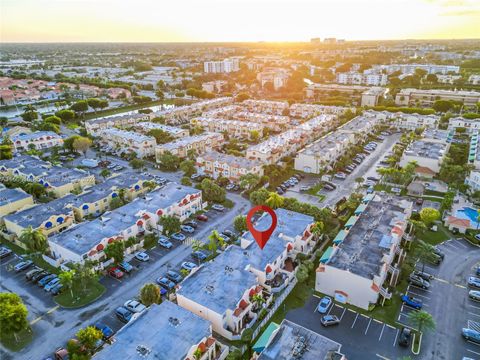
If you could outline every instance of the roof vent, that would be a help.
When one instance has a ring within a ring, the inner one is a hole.
[[[207,293],[212,294],[214,290],[214,286],[209,284],[210,285],[206,285],[205,288]]]
[[[169,321],[170,325],[174,326],[175,327],[176,327],[181,324],[180,323],[179,319],[175,317],[169,317]]]
[[[138,345],[136,348],[136,349],[140,356],[145,357],[151,353],[151,349],[143,345]]]

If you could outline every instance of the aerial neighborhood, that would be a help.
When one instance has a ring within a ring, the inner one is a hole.
[[[0,272],[0,357],[7,359],[116,359],[213,360],[480,359],[480,43],[476,40],[361,41],[315,38],[301,43],[158,43],[36,44],[4,44],[0,64]],[[260,247],[256,232],[269,233],[267,245]],[[261,206],[252,216],[249,210]]]

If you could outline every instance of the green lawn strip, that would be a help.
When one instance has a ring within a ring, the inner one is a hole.
[[[32,341],[33,337],[33,332],[29,325],[29,327],[19,332],[14,335],[13,333],[9,334],[1,332],[0,337],[0,342],[7,348],[12,351],[17,352],[19,351]]]
[[[319,194],[319,192],[323,187],[323,183],[319,182],[321,183],[316,184],[309,189],[306,193],[313,196],[319,197],[321,199],[318,201],[322,201],[325,199],[325,195],[321,194]]]
[[[428,190],[428,189],[424,191],[424,194],[428,196],[428,195],[432,196],[436,196],[441,197],[443,198],[445,194],[445,192],[441,192],[432,190]]]
[[[434,246],[439,244],[455,236],[449,232],[443,225],[437,223],[437,230],[436,232],[429,230],[423,231],[417,231],[416,238],[429,244]],[[412,251],[415,246],[415,242],[414,241],[412,245]]]
[[[53,298],[60,306],[67,308],[77,308],[82,307],[93,302],[99,298],[105,292],[106,288],[96,280],[91,280],[87,285],[85,291],[78,282],[73,285],[73,299],[70,290],[67,290],[58,295]]]

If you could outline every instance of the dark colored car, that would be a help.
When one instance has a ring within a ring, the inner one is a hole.
[[[235,236],[235,234],[230,230],[227,229],[225,230],[220,234],[222,234],[230,238],[234,238]]]
[[[185,222],[183,225],[189,226],[195,229],[198,227],[198,223],[196,221],[192,220]]]
[[[27,280],[31,280],[33,276],[37,274],[38,273],[43,271],[43,269],[39,268],[35,268],[33,269],[28,271],[25,275],[25,276]]]
[[[433,279],[434,277],[434,276],[426,272],[424,272],[416,270],[413,274],[419,277],[420,277],[425,280],[429,281]]]
[[[208,217],[205,215],[201,214],[196,217],[198,221],[199,220],[204,222],[208,221]]]
[[[437,256],[441,258],[441,260],[444,260],[445,254],[440,250],[436,247],[435,248],[434,246],[433,251]]]
[[[41,279],[38,283],[39,286],[42,287],[43,287],[48,284],[48,283],[58,277],[54,274],[51,274]]]
[[[2,259],[12,254],[12,250],[11,250],[8,248],[4,247],[0,247],[0,259]]]
[[[409,346],[411,337],[411,329],[404,327],[402,329],[398,339],[398,343],[400,346],[407,347]]]
[[[201,261],[205,261],[207,258],[208,257],[204,252],[200,251],[196,251],[192,253],[192,257],[197,260]]]
[[[105,340],[106,340],[110,339],[113,335],[114,333],[112,329],[105,324],[100,322],[98,322],[93,325],[93,327],[94,327],[102,332],[103,338]]]
[[[31,266],[33,265],[33,261],[29,260],[26,260],[16,264],[14,267],[15,272],[20,272],[25,270]]]
[[[41,272],[36,274],[31,278],[32,283],[36,283],[46,276],[51,275],[48,272],[44,271]]]
[[[168,279],[176,283],[179,283],[183,278],[181,274],[175,271],[171,270],[169,270],[168,272],[167,270],[166,276]]]
[[[129,311],[129,310],[122,306],[121,306],[117,308],[116,307],[115,314],[119,320],[125,323],[127,323],[131,320],[133,313]]]
[[[174,288],[175,287],[175,283],[167,278],[165,277],[161,277],[156,280],[157,284],[158,284],[163,288],[167,290],[170,290]]]

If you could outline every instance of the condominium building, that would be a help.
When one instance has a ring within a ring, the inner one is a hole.
[[[327,96],[332,93],[341,93],[346,94],[353,98],[358,100],[361,106],[376,106],[380,98],[384,96],[388,92],[388,88],[378,87],[370,87],[358,85],[323,84],[311,84],[306,87],[305,90],[306,97],[311,99],[320,100],[327,95]]]
[[[336,301],[353,305],[367,310],[381,299],[391,299],[392,293],[387,287],[396,285],[400,271],[399,267],[405,256],[404,251],[401,246],[402,238],[410,239],[406,234],[408,221],[412,211],[412,202],[388,195],[370,194],[365,197],[360,205],[333,241],[333,246],[328,248],[320,260],[320,264],[316,271],[316,281],[315,290],[333,297]]]
[[[257,79],[263,89],[267,83],[271,84],[274,90],[276,91],[282,88],[286,87],[290,74],[288,70],[281,68],[265,68],[264,71],[257,73]]]
[[[12,213],[16,211],[29,206],[33,206],[33,197],[21,189],[18,188],[14,189],[5,188],[0,190],[0,222],[3,222],[2,219],[5,215]]]
[[[157,162],[161,162],[158,157],[167,151],[181,158],[187,157],[190,153],[198,155],[208,151],[220,148],[224,141],[223,135],[218,133],[212,133],[208,132],[200,135],[185,137],[166,144],[158,145],[155,149],[155,151]]]
[[[151,130],[161,130],[176,138],[181,138],[189,136],[189,130],[178,127],[171,126],[157,123],[149,122],[140,122],[135,125],[135,129],[145,134],[146,134]]]
[[[478,74],[474,74],[470,75],[470,76],[468,80],[469,83],[473,85],[479,85],[480,83],[480,75]]]
[[[238,58],[228,58],[230,59],[225,59],[221,61],[212,61],[204,62],[204,72],[207,73],[226,73],[235,72],[240,70],[240,62]]]
[[[233,182],[238,182],[241,176],[248,174],[253,174],[260,177],[263,176],[263,168],[260,162],[241,157],[225,154],[214,151],[210,151],[196,157],[196,166],[199,174],[204,174],[216,179],[221,176],[227,178]]]
[[[103,130],[112,128],[116,127],[123,128],[130,127],[134,126],[137,122],[149,120],[150,118],[148,114],[133,113],[124,115],[112,116],[91,120],[85,122],[85,128],[88,134],[92,134],[95,135],[99,130]]]
[[[47,149],[56,146],[63,146],[63,138],[59,135],[54,132],[50,131],[37,131],[32,133],[21,134],[15,135],[10,138],[13,143],[15,153],[16,152],[30,150],[30,149],[41,150]]]
[[[218,80],[214,81],[206,82],[202,83],[202,90],[212,93],[219,93],[223,91],[223,89],[227,87],[228,83],[227,81],[221,80]]]
[[[385,86],[388,82],[388,78],[386,74],[378,73],[372,73],[368,74],[356,72],[348,72],[344,73],[337,73],[336,76],[337,83],[341,84],[362,85]]]
[[[444,90],[438,89],[426,90],[409,88],[407,89],[403,89],[396,94],[395,101],[396,105],[405,106],[414,105],[431,106],[436,100],[448,100],[457,101],[467,106],[475,106],[480,100],[480,92],[473,91],[451,90]]]
[[[459,73],[461,67],[454,65],[448,65],[426,64],[391,64],[389,65],[377,65],[373,66],[374,71],[375,70],[381,71],[385,70],[389,74],[399,71],[403,74],[414,74],[416,69],[420,69],[425,71],[429,74],[438,74]]]
[[[467,133],[477,133],[480,129],[480,120],[478,119],[466,119],[462,117],[454,117],[456,118],[451,118],[449,119],[448,130],[455,130],[459,128],[463,128],[466,129]]]
[[[461,79],[461,75],[437,75],[437,79],[438,83],[450,84],[454,84],[457,80]]]
[[[394,126],[399,129],[403,129],[412,131],[419,128],[433,129],[436,128],[440,120],[439,116],[431,114],[432,115],[408,114],[398,112],[394,114],[392,121]]]
[[[480,171],[475,169],[475,170],[470,171],[469,175],[468,176],[465,180],[465,185],[466,183],[469,187],[470,185],[470,190],[471,192],[475,192],[480,190]]]
[[[211,324],[206,320],[169,301],[164,301],[159,305],[153,304],[140,314],[135,314],[134,319],[120,329],[115,335],[115,340],[95,355],[95,360],[108,360],[113,359],[136,360],[140,358],[150,358],[170,360],[224,360],[229,352],[228,346],[221,343],[213,337]]]
[[[122,130],[114,128],[110,128],[98,131],[96,135],[99,139],[98,143],[109,151],[121,154],[135,153],[137,157],[142,158],[154,155],[155,151],[156,141],[154,137],[148,136],[134,132]]]
[[[251,139],[252,131],[256,131],[261,137],[263,133],[263,129],[267,126],[265,124],[261,123],[247,121],[233,120],[229,120],[217,118],[205,117],[199,117],[191,119],[191,124],[195,126],[201,126],[204,130],[209,132],[224,133],[231,137],[241,139]]]
[[[285,111],[289,108],[288,102],[284,101],[280,101],[258,100],[249,99],[242,102],[242,106],[243,106],[250,112],[262,113],[266,114],[279,115],[283,115]]]
[[[348,110],[354,111],[355,109],[346,107],[321,105],[300,103],[295,103],[290,106],[289,111],[289,115],[292,117],[304,119],[310,118],[322,114],[340,115],[344,114]]]

